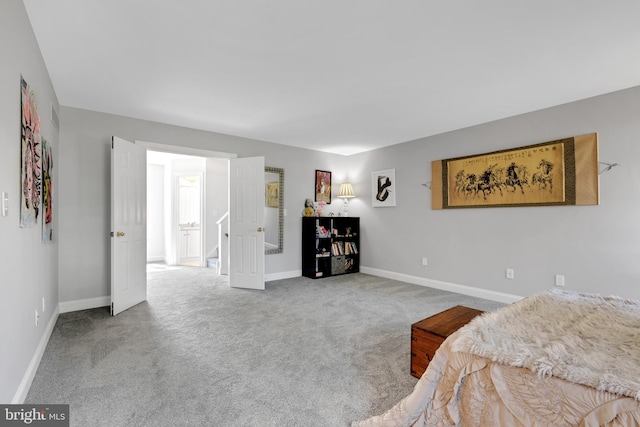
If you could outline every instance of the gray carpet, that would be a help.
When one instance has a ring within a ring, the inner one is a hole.
[[[265,291],[230,289],[227,276],[216,276],[210,268],[179,268],[152,266],[148,274],[148,300],[112,318],[106,308],[80,311],[60,315],[27,398],[26,403],[70,403],[71,426],[347,426],[350,422],[383,412],[412,391],[417,380],[410,376],[410,324],[457,304],[492,311],[503,304],[357,273],[318,280],[298,278],[268,282]]]

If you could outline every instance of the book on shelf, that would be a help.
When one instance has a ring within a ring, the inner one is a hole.
[[[354,259],[350,258],[349,258],[345,260],[345,272],[351,271],[354,267]]]
[[[333,256],[344,255],[344,242],[333,242],[332,245],[332,254]]]
[[[358,253],[357,246],[355,242],[345,242],[344,245],[344,250],[345,255],[357,254]]]

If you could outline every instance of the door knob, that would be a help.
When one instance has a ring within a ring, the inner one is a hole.
[[[125,236],[125,233],[120,231],[119,230],[116,234],[117,237],[121,237]]]
[[[266,229],[262,227],[258,227],[257,231],[260,232],[262,232],[266,230]]]

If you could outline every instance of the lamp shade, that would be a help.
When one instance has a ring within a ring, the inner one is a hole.
[[[343,183],[341,185],[339,193],[337,197],[340,198],[351,198],[355,197],[352,186],[350,183]]]

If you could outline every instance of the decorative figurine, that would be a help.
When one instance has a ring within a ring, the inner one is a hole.
[[[305,207],[302,213],[304,217],[312,217],[316,215],[314,208],[313,209],[314,204],[312,200],[310,199],[306,199],[305,202]]]

